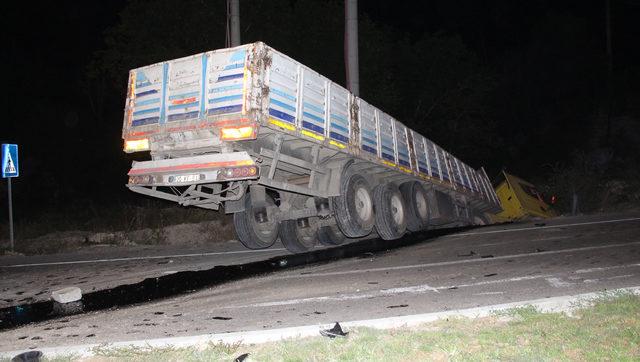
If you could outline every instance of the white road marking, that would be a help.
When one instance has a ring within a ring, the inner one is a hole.
[[[626,278],[634,276],[634,274],[624,274],[626,275],[622,275],[614,276],[606,278],[608,280],[619,279]]]
[[[213,252],[201,253],[183,254],[148,256],[133,257],[111,258],[107,259],[85,260],[50,262],[24,264],[4,265],[0,265],[0,268],[13,268],[26,267],[41,266],[64,265],[98,263],[102,263],[126,261],[146,260],[151,259],[180,258],[186,258],[207,256],[222,255],[244,254],[274,252],[287,250],[283,248],[276,248],[272,249],[252,250],[245,250],[222,252]]]
[[[433,287],[426,284],[406,287],[383,289],[367,293],[351,294],[347,294],[332,296],[325,296],[302,298],[267,302],[245,305],[241,305],[222,307],[219,309],[230,309],[251,308],[270,307],[290,305],[296,305],[306,303],[333,301],[346,301],[366,299],[370,299],[378,297],[402,294],[408,294],[417,295],[429,292],[434,292],[438,293],[442,290],[481,286],[495,284],[500,284],[514,282],[519,282],[525,280],[531,280],[547,278],[552,275],[538,275],[536,276],[527,276],[504,279],[489,280],[475,283],[451,285]]]
[[[423,293],[427,291],[433,291],[439,294],[439,290],[426,284],[422,285],[418,285],[416,286],[386,289],[379,291],[384,294],[391,294],[410,293],[414,294]]]
[[[477,293],[471,294],[475,296],[492,295],[500,295],[505,293],[500,291],[498,292],[487,292]]]
[[[598,221],[578,223],[562,224],[557,225],[539,226],[528,227],[524,228],[520,228],[497,230],[493,230],[481,232],[467,232],[465,233],[446,235],[442,237],[454,237],[463,236],[480,235],[489,234],[504,233],[521,231],[534,230],[548,229],[568,227],[579,226],[602,224],[611,223],[618,223],[625,222],[636,221],[640,220],[640,217],[636,217],[630,218]]]
[[[443,290],[484,286],[543,279],[553,287],[558,288],[565,288],[579,284],[572,282],[568,282],[559,277],[561,275],[565,277],[566,273],[559,274],[534,275],[492,280],[488,280],[472,283],[449,285],[439,286],[435,287],[427,284],[385,289],[365,293],[334,295],[336,296],[323,296],[293,299],[242,305],[221,307],[220,309],[231,309],[250,308],[271,307],[319,302],[334,301],[348,301],[366,299],[402,294],[418,295],[430,292],[438,293]],[[504,294],[504,292],[498,291],[496,292],[486,292],[476,293],[472,295],[485,295]],[[631,277],[633,274],[614,276],[605,279],[615,279]],[[600,279],[588,279],[581,282],[584,283],[594,283],[600,281]]]
[[[565,281],[560,278],[555,277],[551,277],[549,278],[545,278],[545,279],[552,287],[559,288],[564,288],[569,287],[575,285],[575,283]]]
[[[575,271],[576,274],[591,273],[601,271],[612,270],[616,269],[625,268],[640,267],[640,264],[624,264],[626,265],[621,265],[602,267],[597,267],[585,269],[580,269]]]
[[[550,251],[546,251],[499,256],[491,258],[479,258],[429,263],[398,266],[363,269],[334,272],[314,273],[277,276],[271,279],[290,279],[303,278],[333,276],[377,272],[394,271],[422,268],[444,266],[463,264],[489,262],[497,260],[512,259],[542,256],[547,255],[578,252],[585,251],[621,247],[626,247],[640,244],[640,242],[635,242],[615,244],[566,249]]]

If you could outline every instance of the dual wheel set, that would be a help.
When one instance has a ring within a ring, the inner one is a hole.
[[[234,214],[234,225],[238,238],[249,249],[263,249],[272,246],[279,237],[285,247],[292,253],[300,253],[311,249],[318,243],[325,245],[340,245],[348,238],[356,238],[368,236],[374,229],[382,239],[393,240],[401,237],[408,231],[416,232],[427,228],[430,216],[426,192],[421,183],[412,180],[398,185],[394,183],[383,183],[372,188],[366,177],[347,168],[341,177],[340,196],[330,198],[329,202],[333,211],[333,219],[321,219],[317,216],[279,222],[267,217],[252,206],[250,197],[245,197],[245,210]],[[292,207],[303,207],[308,198],[297,194],[291,200]],[[268,194],[266,198],[267,207],[275,207],[275,201]]]

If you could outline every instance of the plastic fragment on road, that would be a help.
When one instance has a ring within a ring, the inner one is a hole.
[[[321,330],[320,333],[321,335],[332,339],[338,337],[345,337],[347,336],[349,332],[347,332],[343,331],[343,330],[338,322],[336,322],[333,328],[325,330]]]

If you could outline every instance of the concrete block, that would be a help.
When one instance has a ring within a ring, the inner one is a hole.
[[[81,289],[77,287],[68,287],[58,290],[51,292],[51,298],[56,302],[63,304],[80,301],[82,297]]]

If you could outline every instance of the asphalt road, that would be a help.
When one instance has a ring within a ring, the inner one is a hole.
[[[417,245],[325,263],[289,269],[134,306],[55,319],[0,332],[0,350],[94,343],[265,329],[415,314],[606,290],[640,285],[640,213],[594,215],[537,222],[484,227],[426,240]],[[100,287],[169,272],[210,267],[219,263],[229,264],[269,257],[285,252],[281,250],[258,253],[241,253],[238,244],[224,244],[218,254],[183,256],[145,256],[143,251],[136,251],[136,259],[108,261],[113,255],[84,256],[84,259],[100,259],[104,261],[85,263],[77,256],[62,256],[68,264],[57,264],[55,257],[2,260],[2,298],[18,291],[31,291],[49,287],[42,278],[52,274],[61,283],[69,275],[86,277],[86,286]]]

